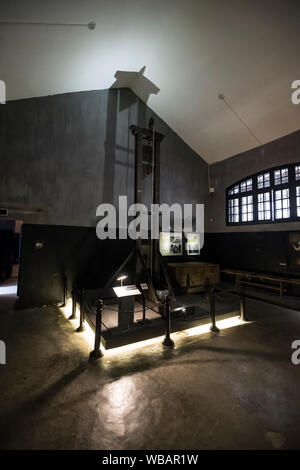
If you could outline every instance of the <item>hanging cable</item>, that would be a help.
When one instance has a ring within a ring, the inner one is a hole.
[[[16,21],[4,21],[0,20],[0,25],[12,25],[17,26],[21,25],[26,26],[69,26],[86,27],[91,30],[95,29],[96,27],[96,23],[94,22],[89,22],[88,24],[84,23],[67,23],[47,22],[36,22]]]
[[[223,94],[219,94],[219,99],[223,101],[226,105],[236,117],[244,126],[248,131],[255,139],[259,144],[260,146],[264,146],[262,142],[255,134],[250,128],[245,121],[233,108],[228,102]]]

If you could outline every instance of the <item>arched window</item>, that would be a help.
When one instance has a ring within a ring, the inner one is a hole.
[[[272,223],[294,221],[300,221],[300,163],[296,163],[273,168],[259,172],[230,186],[226,192],[226,217],[227,225],[244,225],[265,223]]]

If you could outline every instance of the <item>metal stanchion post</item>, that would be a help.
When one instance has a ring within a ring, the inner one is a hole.
[[[210,330],[213,332],[219,332],[219,330],[217,326],[216,325],[216,321],[215,302],[214,287],[209,287],[209,295],[210,307],[211,323]]]
[[[248,321],[245,310],[245,287],[243,283],[241,283],[240,286],[240,319],[243,321]]]
[[[170,334],[171,326],[170,321],[170,310],[169,297],[167,296],[165,300],[165,323],[166,327],[165,332],[165,337],[162,343],[164,346],[172,348],[174,347],[174,341],[171,339]]]
[[[76,281],[73,281],[72,290],[72,313],[70,317],[68,318],[71,320],[76,318],[76,306],[77,296]]]
[[[76,330],[77,332],[81,332],[85,330],[84,323],[84,291],[83,287],[80,291],[80,321],[79,326]]]
[[[144,293],[142,293],[142,298],[143,310],[142,319],[137,321],[137,323],[141,326],[142,326],[147,323],[150,323],[150,320],[148,319],[146,319],[146,299]]]
[[[145,322],[146,320],[146,303],[145,296],[143,293],[142,297],[143,305],[143,316],[142,321]]]
[[[65,275],[63,278],[63,302],[61,306],[61,307],[65,307],[66,306],[67,294],[67,278]]]
[[[209,278],[206,278],[205,283],[205,294],[206,300],[209,300],[209,295],[210,283]]]
[[[103,354],[100,348],[101,342],[101,335],[102,319],[103,301],[98,299],[97,304],[96,319],[95,338],[94,349],[90,354],[90,359],[96,359],[100,358],[104,355]]]

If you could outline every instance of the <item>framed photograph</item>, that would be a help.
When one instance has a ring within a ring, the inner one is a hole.
[[[186,233],[186,251],[187,255],[200,255],[200,234],[198,233]]]
[[[164,256],[181,256],[182,254],[182,233],[172,232],[174,233],[166,232],[161,232],[160,235],[160,241],[159,245],[160,253]]]
[[[300,271],[300,232],[289,232],[288,237],[288,268],[292,271]]]

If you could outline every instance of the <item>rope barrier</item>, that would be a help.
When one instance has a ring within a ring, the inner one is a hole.
[[[113,311],[118,312],[119,310],[112,307],[108,305],[104,304],[103,303],[103,308],[106,308]],[[153,308],[149,306],[146,306],[146,310],[150,310],[160,315],[161,315],[161,313]],[[123,310],[122,308],[122,312],[127,313],[132,313],[132,311],[133,310]],[[134,310],[133,312],[135,313],[139,313],[143,312],[143,309],[139,310]]]
[[[216,291],[218,291],[226,293],[234,293],[238,294],[238,291],[235,289],[224,289],[220,287],[215,286],[214,289]]]
[[[85,299],[84,302],[84,308],[95,315],[96,315],[96,310],[97,312],[96,306],[89,304]],[[118,313],[120,311],[119,310],[106,304],[102,304],[102,309],[106,309],[105,308]],[[108,333],[112,335],[112,334],[109,327],[108,328],[101,317],[101,322],[102,324],[108,332]],[[161,315],[161,313],[152,308],[147,306],[145,310],[151,310],[159,315]],[[134,310],[133,313],[143,313],[143,309],[139,310]],[[122,310],[123,313],[132,313],[132,311],[130,310]],[[95,301],[94,299],[93,304]]]
[[[239,295],[239,292],[237,290],[233,289],[224,289],[219,286],[214,288],[214,293],[215,297],[217,300],[226,302],[227,301],[233,300],[233,298]]]
[[[85,304],[85,308],[91,312],[96,315],[96,307],[93,307],[86,303],[86,301],[83,303]],[[110,334],[112,334],[110,330],[106,325],[102,319],[101,322],[102,324]]]
[[[229,301],[236,297],[237,297],[237,292],[236,294],[227,292],[222,292],[218,293],[215,293],[215,298],[220,301]]]
[[[119,312],[119,309],[116,309],[105,304],[103,304],[103,308],[106,308],[113,311],[118,312]],[[132,313],[132,310],[123,310],[122,308],[122,312],[127,313]],[[138,313],[143,312],[143,310],[134,310],[134,313]]]

